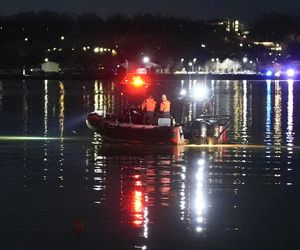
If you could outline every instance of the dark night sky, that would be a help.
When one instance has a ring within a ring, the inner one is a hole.
[[[181,16],[193,18],[208,19],[218,17],[236,17],[245,21],[253,21],[260,13],[273,12],[285,13],[293,15],[300,15],[300,0],[213,0],[11,0],[9,1],[1,0],[0,9],[0,13],[5,15],[19,12],[35,10],[44,10],[46,9],[54,11],[79,13],[94,12],[102,17],[106,17],[118,13],[129,15],[137,13],[150,13],[154,14],[158,13],[169,16]]]

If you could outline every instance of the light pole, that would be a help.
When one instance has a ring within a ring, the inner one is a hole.
[[[144,56],[143,58],[143,62],[145,66],[147,74],[148,72],[149,74],[149,71],[150,67],[146,67],[150,65],[146,65],[150,62],[150,58],[148,56]]]
[[[247,61],[248,63],[248,59],[245,55],[245,58],[244,56],[242,60],[243,62],[243,68],[245,72],[246,66],[245,68]]]
[[[192,67],[193,63],[192,62],[188,62],[190,63],[188,64],[190,68],[189,77],[189,84],[191,81],[191,75]]]
[[[194,70],[193,69],[193,63],[191,62],[190,61],[188,65],[190,66],[190,71]]]
[[[183,70],[183,66],[184,58],[181,58],[181,62],[180,60],[181,64],[181,72]]]

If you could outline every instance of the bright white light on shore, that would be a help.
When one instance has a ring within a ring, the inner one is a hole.
[[[62,35],[60,39],[63,40],[66,38],[63,36]]]
[[[278,71],[273,74],[277,77],[280,77],[281,74],[280,71]]]
[[[245,64],[248,60],[248,58],[246,57],[245,58],[244,56],[243,61]]]
[[[27,43],[28,39],[26,36],[24,39]]]
[[[272,76],[272,74],[273,74],[271,70],[269,70],[266,72],[266,76]]]
[[[99,53],[100,51],[99,47],[96,47],[95,49],[94,47],[94,51],[95,53]]]
[[[288,69],[286,72],[287,76],[290,77],[294,77],[295,73],[295,70],[293,69]]]
[[[184,89],[183,88],[180,92],[181,97],[182,96],[185,96],[187,93],[188,92]]]
[[[112,50],[111,52],[113,56],[117,55],[117,51],[113,49]]]
[[[144,56],[146,57],[143,57],[143,62],[145,63],[149,63],[150,62],[150,58],[148,56]]]
[[[47,62],[50,60],[47,58],[45,58],[44,61]]]

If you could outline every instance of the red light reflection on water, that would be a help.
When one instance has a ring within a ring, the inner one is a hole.
[[[143,214],[144,210],[144,202],[142,188],[142,183],[140,179],[140,175],[134,175],[134,189],[132,193],[131,199],[132,199],[132,213],[133,219],[132,224],[138,227],[140,227],[142,224],[143,226],[144,218]]]

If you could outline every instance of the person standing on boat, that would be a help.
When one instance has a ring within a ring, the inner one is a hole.
[[[156,105],[156,102],[153,97],[152,94],[149,94],[145,101],[143,102],[141,106],[143,113],[143,124],[148,125],[152,125],[153,123],[153,118]]]
[[[161,101],[159,109],[159,117],[162,118],[168,118],[172,117],[170,115],[170,108],[171,104],[169,100],[168,100],[166,95],[164,93],[161,98],[162,101]]]

